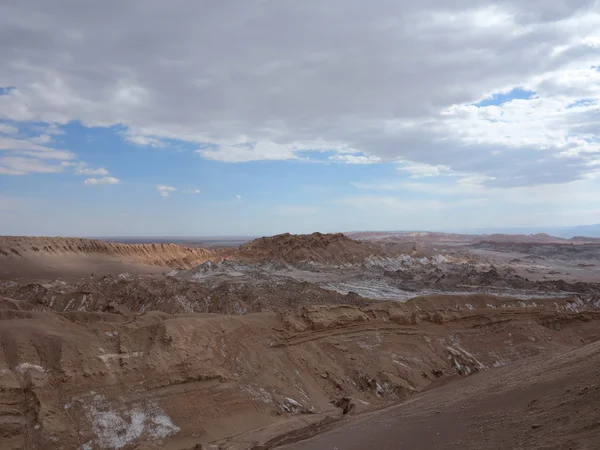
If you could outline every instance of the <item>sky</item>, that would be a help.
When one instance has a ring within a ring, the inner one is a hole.
[[[565,226],[600,223],[600,1],[578,0],[423,0],[418,2],[339,0],[218,1],[148,0],[85,2],[78,0],[21,0],[0,5],[0,234],[84,236],[180,236],[255,235],[362,230],[441,230]]]

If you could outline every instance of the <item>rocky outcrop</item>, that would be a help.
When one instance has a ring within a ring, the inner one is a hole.
[[[278,260],[292,263],[303,261],[310,261],[322,263],[359,263],[369,256],[376,255],[379,251],[363,243],[349,238],[342,233],[330,234],[315,233],[308,235],[292,235],[288,233],[269,237],[262,237],[242,246],[230,258],[250,261],[271,260]]]

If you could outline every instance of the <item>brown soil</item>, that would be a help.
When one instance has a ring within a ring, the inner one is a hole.
[[[48,280],[62,277],[73,278],[88,276],[93,273],[102,275],[127,271],[138,274],[157,274],[168,268],[191,268],[212,258],[217,258],[216,253],[205,249],[184,247],[172,244],[128,244],[110,243],[98,240],[73,238],[0,236],[0,279],[33,279]]]
[[[241,246],[239,250],[232,255],[230,259],[249,261],[272,260],[280,260],[288,262],[298,262],[308,260],[323,263],[354,263],[363,261],[368,256],[380,254],[377,250],[363,243],[349,238],[343,234],[327,234],[315,233],[308,235],[292,235],[287,233],[269,237],[263,237]]]
[[[599,314],[591,304],[578,303],[579,313],[571,313],[572,305],[566,300],[535,308],[520,307],[522,302],[486,296],[461,297],[443,296],[400,303],[375,303],[370,306],[309,306],[238,316],[207,314],[172,315],[160,312],[133,315],[115,308],[113,313],[85,311],[53,312],[47,305],[6,299],[2,302],[0,334],[0,432],[4,448],[53,448],[58,443],[65,448],[152,448],[185,449],[199,445],[238,449],[284,442],[275,438],[283,433],[301,437],[306,426],[315,431],[345,416],[370,411],[407,399],[440,383],[538,355],[548,355],[600,339]]]
[[[284,447],[289,450],[329,450],[333,449],[356,450],[372,449],[385,450],[413,450],[430,449],[459,450],[542,449],[547,450],[582,449],[592,450],[600,447],[600,344],[596,342],[578,349],[559,352],[553,355],[533,358],[491,371],[479,373],[417,396],[401,405],[354,420],[348,420],[336,430],[307,441]]]
[[[474,243],[458,235],[402,238],[374,236],[369,244],[339,234],[283,235],[259,239],[235,249],[212,251],[169,244],[116,244],[84,239],[0,237],[0,279],[0,318],[0,448],[14,449],[257,449],[267,449],[291,443],[293,449],[404,449],[599,448],[600,310],[596,245],[548,244],[545,236],[528,237],[539,243]],[[389,288],[405,289],[466,290],[480,293],[473,295],[422,295],[404,303],[374,300],[323,288],[337,283],[359,288],[365,297]],[[574,271],[568,280],[544,277],[558,266],[526,263],[529,257],[560,261],[562,271]],[[489,288],[561,295],[511,298],[482,294]],[[530,280],[511,265],[522,271],[537,270],[540,279]],[[586,273],[592,282],[581,283],[576,274]],[[192,269],[162,276],[169,268]],[[311,441],[293,443],[332,429]],[[484,259],[489,252],[499,264]]]
[[[298,262],[307,260],[323,263],[343,263],[362,262],[367,256],[381,254],[378,250],[340,234],[328,234],[314,233],[310,235],[295,235],[285,234],[257,239],[236,249],[231,248],[215,250],[161,243],[155,244],[123,244],[90,239],[47,237],[28,237],[0,236],[0,279],[20,279],[49,280],[59,278],[71,279],[91,275],[107,275],[122,272],[129,272],[133,274],[157,274],[163,272],[165,268],[188,269],[210,260],[217,261],[226,258],[232,260],[249,261],[276,260],[288,262]]]
[[[345,295],[323,289],[310,283],[288,281],[276,283],[266,282],[253,284],[225,282],[209,285],[189,282],[171,277],[133,277],[127,274],[84,279],[75,283],[56,282],[44,284],[30,283],[0,282],[0,295],[19,301],[22,309],[32,309],[62,312],[82,311],[93,312],[114,312],[126,314],[138,314],[150,311],[158,311],[170,314],[195,313],[214,313],[238,315],[256,312],[309,305],[368,305],[373,302],[353,294]]]
[[[25,257],[29,255],[57,255],[78,253],[79,254],[102,254],[127,258],[133,261],[146,264],[174,267],[184,267],[188,268],[199,264],[214,256],[212,252],[204,249],[184,247],[173,244],[129,244],[109,243],[100,240],[56,237],[52,238],[42,237],[5,237],[0,237],[0,255],[5,257],[16,256]]]

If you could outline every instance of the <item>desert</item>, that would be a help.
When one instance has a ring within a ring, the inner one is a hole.
[[[371,448],[596,448],[600,443],[598,350],[600,310],[599,246],[595,239],[566,239],[543,236],[446,235],[442,233],[280,235],[255,239],[240,245],[206,249],[169,243],[119,243],[86,239],[0,237],[0,343],[0,433],[3,448],[166,449]]]
[[[273,0],[195,1],[191,0],[0,0],[0,450],[600,450],[600,0],[429,0],[425,1]]]

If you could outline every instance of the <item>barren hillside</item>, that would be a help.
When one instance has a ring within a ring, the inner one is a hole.
[[[367,257],[379,253],[379,251],[363,243],[349,238],[343,234],[327,234],[315,233],[308,235],[292,235],[288,233],[269,237],[262,237],[242,246],[230,258],[251,261],[270,260],[279,260],[289,262],[298,262],[306,260],[323,263],[354,263],[363,261]]]
[[[140,263],[152,265],[186,268],[199,264],[214,256],[212,252],[204,249],[184,247],[173,244],[131,244],[109,243],[102,240],[53,237],[21,237],[1,236],[0,241],[0,256],[7,257],[56,256],[74,254],[97,254],[113,256],[124,258]]]
[[[0,279],[30,279],[35,280],[74,279],[92,274],[106,275],[127,272],[138,274],[159,274],[169,268],[190,268],[202,263],[209,259],[219,259],[215,252],[198,248],[190,248],[172,244],[130,244],[110,243],[99,240],[89,239],[50,237],[24,237],[2,236],[0,240]]]
[[[529,359],[491,371],[484,371],[417,396],[403,404],[374,414],[348,421],[330,433],[285,447],[286,450],[329,450],[337,448],[347,450],[362,450],[368,448],[383,450],[478,450],[533,449],[556,450],[572,449],[591,450],[600,448],[600,429],[598,407],[600,400],[600,373],[597,368],[600,363],[600,342],[595,342],[574,350],[568,349],[555,354]]]
[[[572,355],[586,354],[600,338],[599,264],[598,246],[539,242],[477,243],[454,236],[408,236],[409,241],[380,239],[365,244],[340,234],[285,235],[258,239],[235,249],[214,251],[163,244],[113,244],[95,240],[51,238],[0,238],[0,448],[126,449],[272,449],[341,425],[345,433],[329,435],[296,448],[364,448],[364,435],[375,448],[395,448],[400,440],[408,449],[431,448],[500,448],[507,431],[513,448],[528,448],[529,442],[553,448],[593,448],[597,434],[594,420],[597,370],[579,357],[573,359],[577,373],[552,371]],[[409,401],[390,416],[371,416],[372,411]],[[555,389],[568,378],[575,380],[577,393]],[[540,439],[528,441],[521,423],[527,423]],[[538,430],[558,430],[561,434],[549,439]],[[536,401],[524,409],[521,395]],[[477,431],[482,440],[470,442],[468,436]],[[411,440],[411,429],[427,440]],[[494,374],[496,370],[505,382],[500,387]],[[442,439],[427,432],[436,427]],[[528,416],[516,424],[512,417]],[[474,403],[468,394],[478,392]]]
[[[0,304],[0,434],[3,448],[182,449],[198,448],[245,449],[270,448],[302,433],[313,432],[350,415],[397,403],[439,383],[511,364],[513,361],[577,347],[600,338],[600,313],[592,303],[558,301],[547,307],[486,296],[417,299],[406,304],[382,302],[367,307],[317,306],[243,315],[88,312],[83,294],[76,309],[53,313],[52,306],[32,300],[18,307],[8,298]],[[64,302],[54,303],[57,311],[66,310]]]

